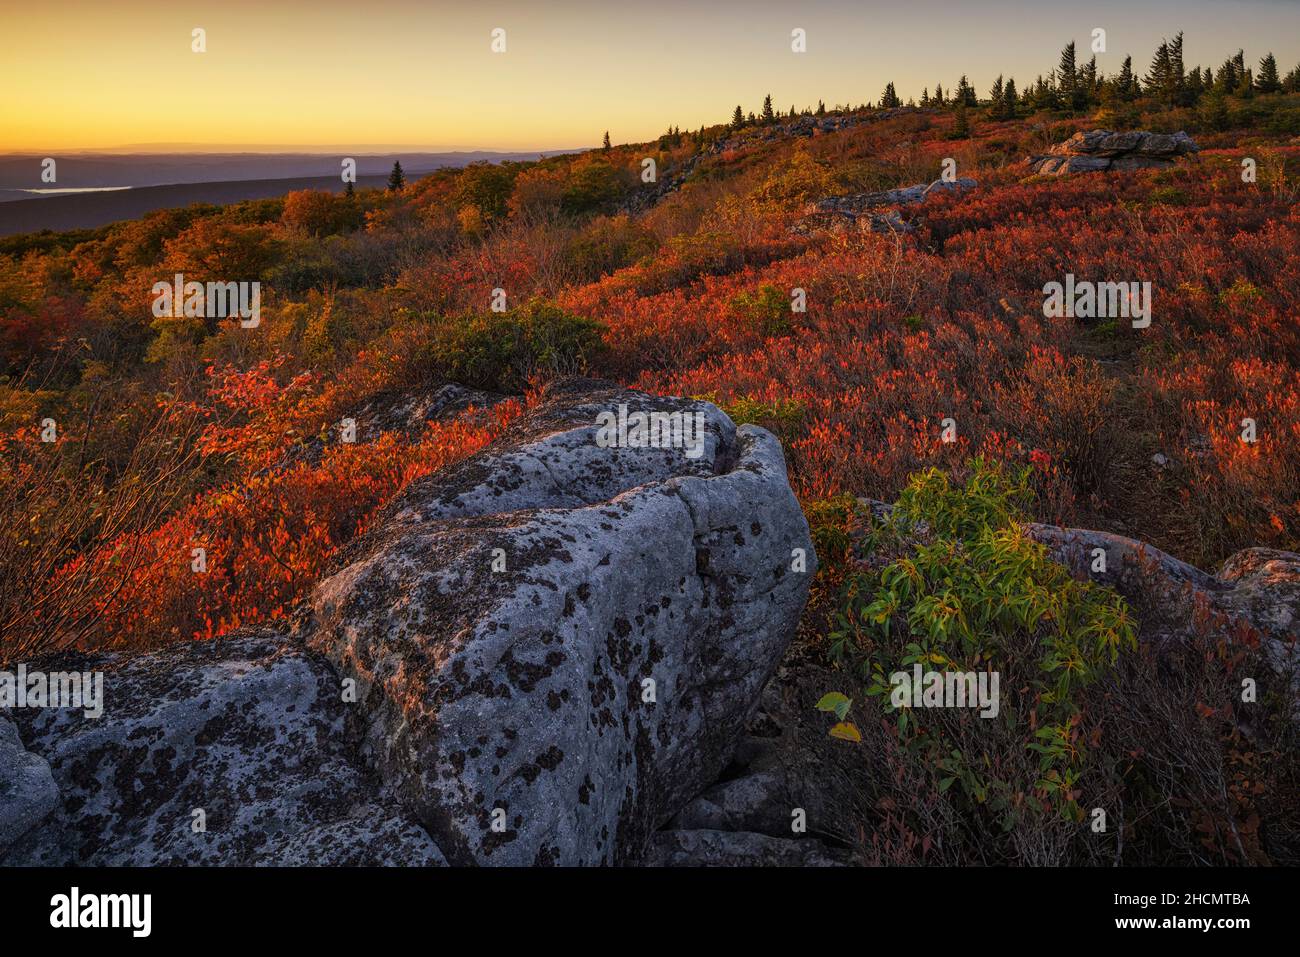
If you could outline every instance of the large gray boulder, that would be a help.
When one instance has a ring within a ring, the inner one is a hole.
[[[795,629],[816,564],[806,522],[790,490],[778,440],[761,428],[736,425],[709,403],[656,397],[586,380],[551,387],[543,402],[486,451],[409,486],[364,539],[354,541],[292,621],[150,654],[64,655],[32,666],[103,673],[103,715],[94,718],[79,710],[13,709],[25,749],[0,720],[0,761],[23,770],[0,778],[0,861],[9,864],[622,864],[644,860],[656,831],[722,773]],[[661,424],[701,422],[697,443],[626,447],[600,442],[599,415],[657,413]]]
[[[587,864],[629,862],[641,856],[651,833],[722,771],[750,712],[794,631],[815,565],[807,525],[787,482],[781,448],[770,432],[733,423],[709,403],[662,398],[579,382],[551,392],[548,401],[495,448],[411,486],[347,567],[320,584],[312,597],[315,624],[307,643],[358,683],[367,716],[367,754],[455,864]],[[705,429],[697,458],[678,448],[604,448],[598,442],[597,416],[626,410],[699,416]]]
[[[1111,533],[1030,523],[1026,534],[1047,547],[1052,557],[1072,570],[1077,577],[1108,585],[1124,596],[1141,618],[1143,641],[1158,643],[1181,640],[1206,626],[1228,636],[1258,638],[1272,668],[1291,679],[1300,704],[1300,554],[1264,548],[1249,548],[1232,555],[1215,574],[1206,573],[1147,544]],[[1094,570],[1097,556],[1104,555],[1104,571]]]
[[[899,208],[926,202],[931,196],[947,192],[960,194],[973,189],[978,185],[976,179],[963,177],[952,180],[939,180],[891,190],[824,197],[809,204],[805,210],[805,217],[791,228],[795,234],[805,234],[818,229],[853,226],[886,233],[911,232],[915,227],[900,216]]]
[[[1198,152],[1200,147],[1184,132],[1167,134],[1145,131],[1116,132],[1100,129],[1078,132],[1063,142],[1050,147],[1046,155],[1030,157],[1032,171],[1044,175],[1062,175],[1070,173],[1097,171],[1124,171],[1171,167],[1181,157]]]
[[[57,807],[59,795],[48,764],[43,758],[25,749],[15,724],[0,715],[0,855],[42,821]]]
[[[73,865],[441,864],[439,850],[359,761],[344,723],[348,715],[337,678],[323,661],[299,648],[281,629],[263,629],[251,635],[148,654],[96,656],[42,662],[42,667],[104,673],[104,714],[96,719],[77,709],[13,709],[32,750],[47,760],[61,795],[59,808],[46,824],[16,843],[5,863]]]

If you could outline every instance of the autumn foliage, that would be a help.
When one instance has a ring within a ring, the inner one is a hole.
[[[433,423],[422,436],[362,433],[355,445],[338,441],[338,422],[377,394],[455,381],[518,395],[529,382],[566,373],[598,374],[656,392],[705,396],[778,432],[796,492],[810,511],[848,495],[892,499],[919,469],[954,469],[977,454],[1030,469],[1033,518],[1121,531],[1209,568],[1247,544],[1296,549],[1300,535],[1300,217],[1295,207],[1300,150],[1280,134],[1241,128],[1269,107],[1284,116],[1295,96],[1280,93],[1254,99],[1218,131],[1194,129],[1207,147],[1197,160],[1166,170],[1041,180],[1017,161],[1091,123],[1082,116],[997,120],[975,112],[969,137],[953,140],[951,111],[917,111],[875,120],[870,109],[833,135],[758,137],[720,127],[663,137],[659,143],[523,164],[440,171],[397,192],[295,193],[282,199],[165,211],[93,231],[0,240],[0,419],[7,447],[0,482],[16,509],[5,526],[6,644],[147,644],[212,635],[289,614],[345,543],[356,537],[406,484],[488,444],[519,406],[497,406],[495,417]],[[895,236],[856,229],[794,229],[816,198],[934,180],[948,157],[980,186],[900,210],[913,231]],[[189,278],[262,281],[263,322],[253,330],[228,321],[155,319],[148,308],[151,284],[180,270]],[[1153,325],[1043,317],[1042,286],[1071,272],[1081,279],[1151,282]],[[684,186],[643,203],[639,168],[649,154],[665,174],[690,167]],[[69,608],[38,626],[18,608],[60,594]],[[1243,183],[1239,164],[1248,151],[1260,162],[1259,182]],[[40,442],[38,423],[58,422],[58,441]],[[192,572],[193,549],[204,548],[207,572]],[[509,296],[505,313],[490,309],[494,289]],[[797,288],[807,309],[790,309]]]

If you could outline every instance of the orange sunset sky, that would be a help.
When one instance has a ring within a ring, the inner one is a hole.
[[[1086,57],[1093,27],[1107,30],[1108,52],[1098,57],[1103,72],[1115,72],[1127,52],[1144,73],[1160,37],[1186,31],[1186,64],[1216,65],[1242,46],[1251,64],[1271,49],[1284,73],[1300,60],[1300,4],[1293,0],[1171,0],[991,2],[710,2],[395,2],[231,0],[103,0],[88,2],[0,0],[0,152],[116,148],[150,144],[199,149],[384,147],[550,149],[595,145],[607,127],[616,142],[644,141],[674,124],[685,128],[725,121],[737,103],[755,111],[769,91],[778,108],[875,100],[891,80],[905,100],[939,81],[949,88],[965,72],[983,95],[998,72],[1014,75],[1022,89],[1055,64],[1060,47],[1073,37]],[[490,33],[495,26],[506,29],[507,52],[491,53]],[[790,31],[807,30],[807,53],[790,52]],[[191,52],[191,30],[206,30],[207,52]]]

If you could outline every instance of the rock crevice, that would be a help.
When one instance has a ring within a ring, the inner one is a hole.
[[[0,820],[9,863],[92,864],[622,864],[642,860],[659,828],[722,773],[795,629],[816,563],[806,522],[789,487],[781,447],[770,432],[733,423],[712,404],[646,395],[595,381],[560,382],[492,447],[409,486],[316,588],[291,625],[266,626],[216,642],[153,653],[79,657],[62,664],[105,672],[105,715],[25,710],[15,714],[25,768],[47,766],[58,796],[28,775],[26,802]],[[619,410],[698,417],[704,431],[696,445],[610,447],[598,441],[598,415]]]

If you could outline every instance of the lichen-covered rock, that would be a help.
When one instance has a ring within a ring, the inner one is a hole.
[[[43,758],[25,749],[14,724],[0,715],[0,855],[48,816],[57,806],[59,795],[48,764]]]
[[[1111,167],[1112,161],[1107,158],[1088,156],[1052,156],[1044,158],[1037,166],[1036,172],[1043,174],[1061,175],[1069,173],[1087,172],[1105,170]]]
[[[557,864],[637,862],[657,829],[722,772],[796,626],[816,563],[806,523],[788,484],[780,445],[766,430],[734,424],[710,403],[662,398],[582,380],[552,386],[543,402],[486,451],[409,486],[367,536],[351,544],[290,623],[148,654],[60,655],[28,666],[103,673],[103,711],[15,708],[19,737],[0,721],[0,791],[7,799],[0,816],[6,864],[151,865],[236,864]],[[663,443],[620,443],[639,413],[653,414]],[[431,413],[399,402],[386,405],[396,426]],[[604,412],[625,427],[611,436],[601,429]]]
[[[1297,690],[1300,694],[1300,650],[1300,554],[1263,548],[1246,549],[1230,557],[1216,574],[1210,574],[1141,541],[1108,532],[1029,523],[1023,527],[1027,536],[1045,546],[1050,557],[1070,570],[1074,577],[1113,588],[1129,603],[1140,623],[1141,640],[1152,645],[1182,640],[1208,628],[1230,637],[1247,637],[1253,633],[1263,641],[1270,663],[1279,671],[1297,668]],[[859,505],[869,510],[877,520],[887,518],[893,507],[870,499],[858,499]]]
[[[454,864],[622,864],[638,858],[654,831],[719,774],[799,618],[815,563],[807,525],[789,487],[780,445],[765,429],[735,425],[709,403],[659,398],[587,381],[554,387],[544,404],[490,449],[411,486],[337,573],[318,585],[310,602],[316,619],[306,641],[358,682],[368,718],[366,753]],[[598,415],[626,411],[699,416],[704,431],[694,456],[682,448],[603,448],[598,441]]]
[[[430,422],[445,422],[473,408],[478,411],[486,411],[505,400],[505,396],[495,393],[467,388],[453,383],[447,383],[430,389],[384,393],[370,398],[353,417],[356,422],[359,440],[366,440],[382,432],[402,433],[411,439],[418,439]]]
[[[1031,157],[1029,162],[1034,173],[1049,175],[1096,171],[1121,171],[1170,167],[1179,157],[1198,152],[1198,145],[1184,132],[1167,134],[1144,131],[1113,132],[1101,129],[1076,133],[1067,140],[1051,147],[1046,155]]]
[[[1226,634],[1253,632],[1263,641],[1271,663],[1280,670],[1294,666],[1297,660],[1296,642],[1300,637],[1300,554],[1263,548],[1246,549],[1231,556],[1214,576],[1143,543],[1110,533],[1032,524],[1026,528],[1028,535],[1048,547],[1053,558],[1070,568],[1076,576],[1113,587],[1133,605],[1143,622],[1143,640],[1162,641],[1184,637],[1195,627],[1213,626]],[[1098,570],[1098,556],[1104,556],[1104,569]]]
[[[944,192],[964,192],[977,187],[977,181],[972,178],[960,178],[952,180],[939,180],[891,190],[826,197],[809,204],[805,217],[790,228],[794,234],[805,234],[820,229],[833,228],[838,225],[863,227],[876,232],[893,233],[914,231],[915,226],[901,217],[897,208],[925,202],[930,196]]]
[[[1229,583],[1232,587],[1218,596],[1219,602],[1230,614],[1248,621],[1261,633],[1273,664],[1279,668],[1295,666],[1300,649],[1300,554],[1265,548],[1250,548],[1238,552],[1229,558],[1219,570],[1217,577],[1220,582]]]
[[[47,761],[62,800],[48,822],[15,843],[6,864],[108,865],[275,864],[439,864],[443,858],[430,838],[383,791],[376,777],[359,762],[347,731],[339,680],[323,661],[303,651],[278,630],[266,629],[255,635],[148,654],[64,658],[41,666],[104,672],[104,714],[94,719],[81,710],[14,709],[30,748]]]

